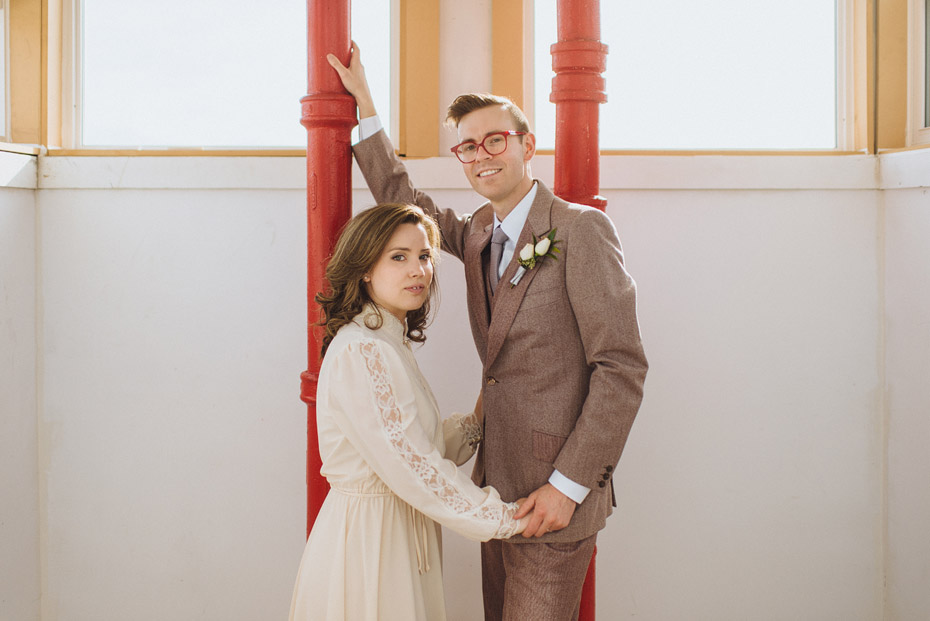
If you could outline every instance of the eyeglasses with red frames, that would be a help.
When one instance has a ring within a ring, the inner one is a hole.
[[[489,155],[497,155],[502,153],[506,150],[509,136],[522,136],[528,132],[510,130],[491,133],[485,136],[483,140],[479,143],[472,141],[466,141],[451,148],[451,150],[462,163],[472,163],[477,159],[479,148],[483,148]]]

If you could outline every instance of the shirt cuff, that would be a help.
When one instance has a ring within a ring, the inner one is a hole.
[[[359,120],[359,140],[360,142],[372,136],[382,129],[382,125],[380,119],[377,115],[364,118]]]
[[[590,491],[590,489],[572,481],[563,475],[558,470],[554,470],[549,479],[549,483],[553,485],[556,489],[568,497],[575,502],[579,504],[584,501]]]

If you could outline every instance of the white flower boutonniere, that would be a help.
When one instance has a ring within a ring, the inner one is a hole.
[[[514,276],[510,281],[511,287],[516,286],[522,278],[526,271],[534,268],[537,263],[549,257],[558,260],[556,254],[562,251],[555,245],[562,240],[555,240],[556,229],[554,228],[538,240],[535,235],[532,236],[533,242],[527,244],[520,250],[519,257],[519,261],[520,266],[517,270]]]

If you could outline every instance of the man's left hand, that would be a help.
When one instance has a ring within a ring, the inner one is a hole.
[[[540,537],[550,532],[562,529],[568,525],[577,505],[574,501],[563,494],[552,485],[547,483],[530,494],[520,507],[514,518],[519,519],[526,515],[532,510],[533,512],[527,525],[522,534],[526,539],[533,536]]]

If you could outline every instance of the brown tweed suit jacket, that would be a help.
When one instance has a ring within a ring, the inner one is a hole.
[[[495,296],[489,298],[486,279],[494,214],[489,203],[465,216],[437,207],[430,197],[414,188],[383,130],[354,146],[354,153],[376,202],[415,203],[436,218],[441,229],[443,249],[464,261],[470,324],[483,369],[484,438],[477,456],[473,477],[475,483],[493,485],[508,502],[523,498],[547,482],[554,469],[592,491],[577,508],[568,527],[536,539],[512,538],[513,542],[569,542],[588,537],[602,528],[614,505],[612,477],[641,401],[647,367],[637,323],[634,282],[625,270],[617,232],[608,217],[596,209],[564,202],[538,181],[538,192],[516,246],[517,252],[501,278]],[[508,283],[517,270],[519,250],[535,236],[540,239],[555,227],[559,260],[548,258],[540,262],[513,287]]]

